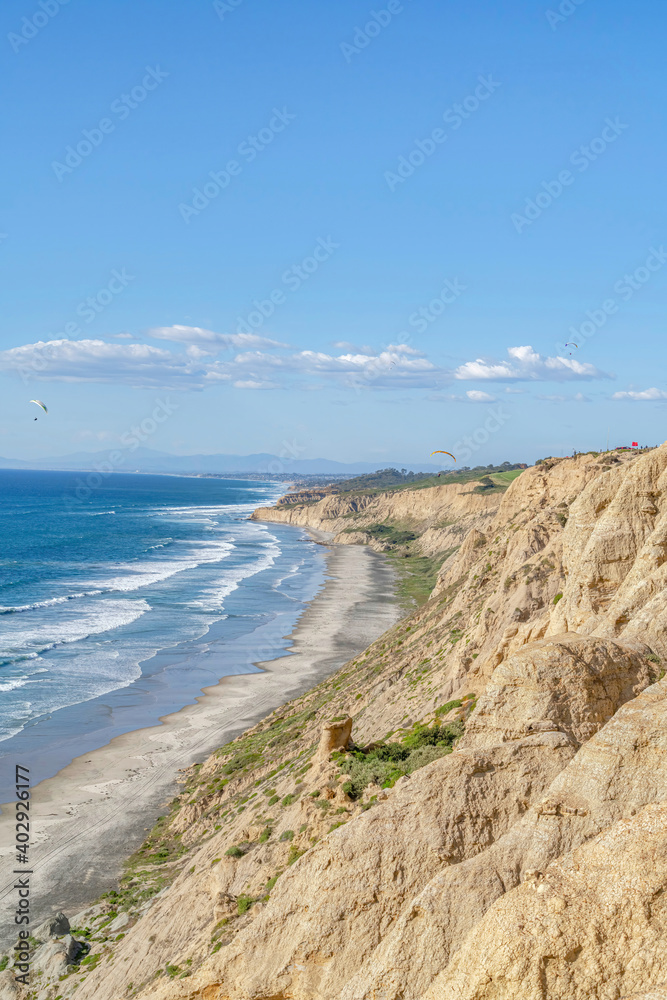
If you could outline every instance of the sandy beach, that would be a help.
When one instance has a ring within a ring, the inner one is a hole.
[[[257,723],[264,715],[321,681],[395,623],[403,615],[394,596],[394,573],[383,557],[364,547],[344,546],[328,548],[327,578],[323,588],[303,613],[290,637],[290,655],[259,664],[261,673],[227,676],[214,686],[204,689],[197,702],[162,718],[160,724],[115,737],[108,745],[77,757],[53,777],[34,787],[32,801],[32,922],[37,923],[59,909],[72,916],[114,884],[125,858],[138,847],[165,804],[176,793],[179,770],[204,759],[214,749]],[[2,808],[0,825],[0,896],[8,901],[14,881],[14,803]],[[7,921],[8,934],[0,939],[0,947],[9,945],[13,926]],[[326,535],[312,533],[318,542],[327,542]]]

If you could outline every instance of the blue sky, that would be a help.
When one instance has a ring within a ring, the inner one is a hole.
[[[316,4],[254,0],[93,4],[82,0],[6,0],[0,12],[0,47],[8,95],[1,112],[6,154],[0,223],[4,305],[0,326],[0,456],[28,458],[115,447],[129,427],[149,417],[159,400],[171,400],[171,415],[147,436],[146,446],[178,453],[264,451],[350,461],[422,463],[434,448],[470,447],[470,463],[526,460],[611,444],[662,442],[667,387],[662,368],[667,280],[667,235],[663,194],[665,152],[664,4],[592,0],[472,0],[467,5],[433,0],[321,0]],[[48,402],[49,416],[34,422],[28,401],[34,395]]]

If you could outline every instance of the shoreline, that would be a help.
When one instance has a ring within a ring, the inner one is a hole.
[[[31,824],[34,841],[31,849],[33,926],[61,908],[71,917],[116,883],[125,860],[140,844],[165,804],[177,791],[178,771],[204,759],[215,749],[247,730],[276,708],[313,687],[377,638],[403,616],[396,593],[396,575],[383,556],[363,546],[329,546],[324,586],[305,608],[288,638],[288,654],[256,664],[258,673],[227,675],[216,684],[202,689],[195,703],[162,717],[159,724],[118,735],[104,746],[78,756],[55,775],[32,788]],[[0,899],[11,899],[14,876],[14,810],[12,802],[0,818]],[[314,542],[328,547],[327,533],[309,529]],[[0,943],[4,948],[14,939],[0,935]]]

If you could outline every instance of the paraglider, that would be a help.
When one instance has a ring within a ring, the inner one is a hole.
[[[450,456],[456,463],[456,459],[455,456],[451,453],[447,451],[439,450],[432,452],[430,457],[431,457],[436,454],[444,454]]]
[[[565,343],[564,347],[572,346],[578,349],[579,349],[577,344],[573,342],[568,342],[570,343]],[[572,352],[569,352],[570,356],[572,356]]]
[[[45,413],[48,413],[48,410],[45,404],[40,400],[36,399],[31,399],[30,402],[35,404],[42,408]],[[35,417],[34,419],[35,421],[39,418]]]

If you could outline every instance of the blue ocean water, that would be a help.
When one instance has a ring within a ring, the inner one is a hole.
[[[90,750],[124,729],[155,723],[159,715],[192,702],[202,687],[227,674],[251,671],[255,662],[285,652],[284,637],[324,581],[324,554],[298,530],[248,521],[252,509],[274,502],[285,490],[280,484],[168,476],[111,474],[93,491],[80,489],[84,476],[78,473],[0,470],[0,738],[2,750],[35,753],[77,741],[86,732]]]

